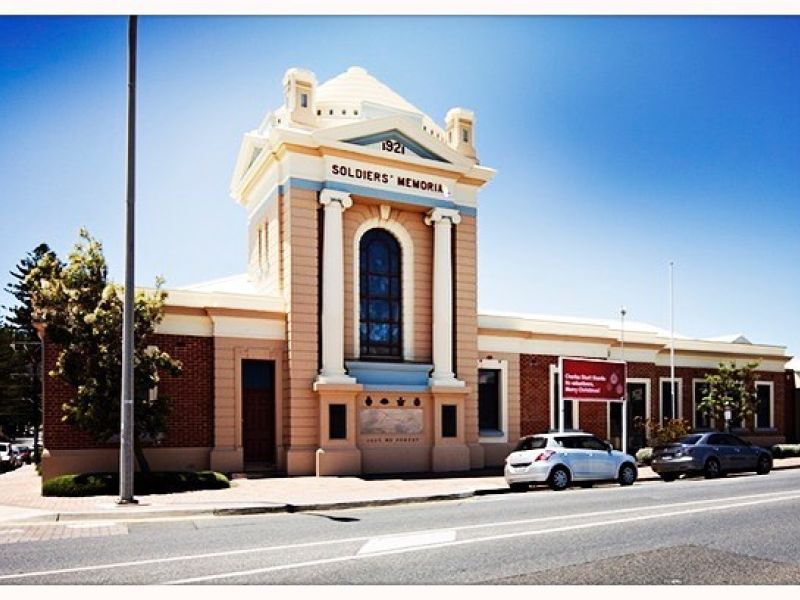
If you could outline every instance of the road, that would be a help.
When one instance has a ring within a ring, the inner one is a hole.
[[[312,513],[170,519],[107,523],[47,523],[36,527],[83,527],[87,536],[0,545],[0,584],[76,584],[81,583],[158,584],[644,584],[800,583],[800,470],[786,470],[765,476],[743,475],[708,481],[700,479],[639,483],[629,488],[607,485],[558,492],[536,490],[522,494],[495,494],[457,501]],[[5,527],[24,527],[22,523],[3,523]]]

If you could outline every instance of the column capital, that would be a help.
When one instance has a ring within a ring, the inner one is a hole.
[[[443,208],[435,208],[430,210],[425,217],[424,221],[426,225],[431,225],[434,223],[439,223],[447,220],[454,225],[458,225],[461,221],[461,217],[459,211],[455,209]]]
[[[343,210],[344,210],[352,206],[353,202],[349,193],[325,188],[327,189],[321,189],[319,201],[323,206],[327,206],[334,202],[339,202]]]

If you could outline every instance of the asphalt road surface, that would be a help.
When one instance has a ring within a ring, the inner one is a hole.
[[[628,488],[607,485],[557,492],[544,489],[520,494],[493,494],[465,500],[326,512],[233,517],[212,517],[102,523],[74,523],[90,530],[91,536],[0,545],[0,584],[254,584],[800,584],[800,470],[786,470],[765,476],[743,475],[708,481],[702,479],[640,483]],[[50,522],[40,527],[65,527]]]

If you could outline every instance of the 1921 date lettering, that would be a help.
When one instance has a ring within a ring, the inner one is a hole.
[[[405,147],[402,143],[391,140],[384,140],[381,144],[381,149],[384,151],[401,154],[405,154]]]

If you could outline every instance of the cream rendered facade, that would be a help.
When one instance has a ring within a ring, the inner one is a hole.
[[[495,173],[478,163],[474,145],[475,117],[469,110],[452,109],[443,128],[362,69],[354,67],[320,86],[311,72],[290,68],[284,79],[285,102],[244,138],[232,181],[232,196],[248,213],[249,251],[248,275],[172,293],[163,332],[187,333],[197,328],[215,337],[215,346],[226,350],[215,358],[215,447],[211,453],[211,469],[242,470],[241,399],[235,363],[244,356],[275,356],[281,373],[276,395],[276,463],[289,474],[351,474],[369,472],[466,470],[500,463],[520,434],[520,354],[620,358],[620,332],[613,324],[600,321],[477,313],[476,270],[477,194]],[[359,243],[367,230],[383,227],[398,240],[402,255],[402,361],[359,363]],[[763,369],[782,371],[787,358],[781,347],[678,338],[675,342],[676,365],[713,368],[725,357],[744,361],[759,357]],[[502,370],[502,436],[481,437],[478,425],[478,368],[488,366]],[[644,325],[630,324],[625,333],[625,358],[660,365],[670,364],[666,332]],[[416,400],[421,408],[421,428],[409,435],[366,435],[360,429],[368,411],[408,411]],[[228,314],[199,318],[171,313],[186,305],[183,294],[192,294],[193,302],[231,310]],[[330,405],[344,406],[346,435],[340,439],[330,439]],[[446,405],[455,416],[455,435],[441,435]],[[417,366],[420,370],[407,377],[401,370]]]
[[[500,465],[521,434],[547,427],[549,365],[559,356],[621,359],[621,331],[613,321],[483,312],[477,309],[477,195],[496,173],[476,159],[474,113],[458,107],[447,113],[444,128],[359,67],[354,67],[319,86],[312,72],[291,68],[284,77],[284,103],[243,139],[231,184],[231,195],[247,213],[248,271],[238,276],[172,290],[158,335],[212,340],[213,433],[209,448],[149,448],[151,459],[175,468],[208,468],[231,473],[247,469],[248,397],[244,363],[259,360],[273,365],[269,461],[289,475],[333,475],[425,471],[457,471]],[[391,360],[370,354],[369,298],[371,267],[364,260],[365,241],[377,231],[396,244],[400,265],[391,327],[396,327]],[[761,360],[761,372],[783,374],[788,358],[783,347],[752,344],[742,337],[706,340],[677,336],[674,343],[676,368],[714,369],[721,360]],[[653,374],[670,363],[669,333],[643,323],[627,323],[625,333],[625,360],[653,366]],[[49,475],[115,463],[114,448],[48,451],[44,471]],[[496,431],[484,431],[479,413],[479,372],[498,373]],[[590,424],[590,409],[578,406],[580,425]]]

